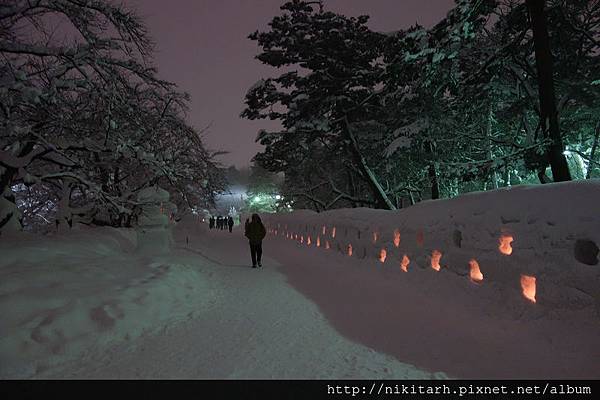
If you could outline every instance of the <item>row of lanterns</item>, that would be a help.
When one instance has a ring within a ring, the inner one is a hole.
[[[522,274],[520,283],[523,296],[528,300],[534,303],[536,302],[536,277]],[[499,252],[504,255],[510,256],[513,250],[511,244],[514,240],[511,234],[502,234],[499,239],[498,248]],[[482,283],[484,276],[476,259],[470,259],[469,264],[470,272],[469,276],[471,281],[475,283]],[[438,250],[433,250],[430,257],[431,261],[431,268],[436,271],[441,271],[440,261],[443,254]],[[285,235],[286,239],[296,240],[303,244],[305,243],[305,236],[290,232],[285,224]],[[404,254],[400,263],[400,269],[404,272],[408,272],[410,261],[408,255]],[[326,249],[330,249],[331,245],[328,239],[324,239],[324,247],[321,239],[321,235],[317,235],[315,245]],[[401,236],[399,230],[395,229],[393,233],[393,244],[397,249],[400,245]],[[381,263],[385,263],[387,256],[387,250],[383,248],[379,251],[378,259]],[[424,235],[422,231],[417,231],[416,243],[422,248],[424,241]],[[280,232],[281,224],[278,224],[278,227],[269,229],[270,233],[278,236]],[[348,256],[352,256],[354,252],[351,242],[349,243],[345,251]],[[373,245],[379,240],[379,232],[373,232],[372,237]],[[307,234],[306,243],[309,247],[313,242],[311,236]],[[331,228],[331,237],[333,240],[336,236],[336,226]],[[327,227],[323,226],[321,230],[322,236],[326,237]]]

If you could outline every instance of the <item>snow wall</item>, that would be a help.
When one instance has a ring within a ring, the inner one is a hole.
[[[294,242],[298,247],[311,246],[339,253],[339,257],[356,257],[364,261],[365,268],[395,270],[400,274],[420,274],[415,283],[427,279],[443,279],[444,274],[457,274],[472,282],[474,302],[481,296],[492,296],[495,304],[522,313],[527,304],[546,315],[555,311],[592,311],[592,315],[600,316],[600,270],[597,247],[600,243],[600,180],[591,180],[545,185],[526,185],[467,194],[451,199],[426,201],[405,209],[395,211],[368,209],[342,209],[319,213],[303,210],[287,213],[263,215],[270,238]]]

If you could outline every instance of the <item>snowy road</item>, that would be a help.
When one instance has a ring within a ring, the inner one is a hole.
[[[444,373],[434,375],[350,341],[333,329],[315,305],[288,284],[279,264],[271,258],[265,257],[263,269],[249,269],[247,245],[240,232],[211,231],[201,236],[191,236],[187,251],[184,236],[178,235],[178,252],[191,257],[188,262],[192,265],[195,257],[198,268],[206,268],[212,290],[210,304],[187,320],[162,331],[144,335],[137,339],[119,345],[100,355],[96,354],[37,375],[38,378],[180,378],[184,379],[209,378],[227,379],[312,378],[386,378],[391,379],[444,377]],[[214,264],[206,267],[206,259]]]

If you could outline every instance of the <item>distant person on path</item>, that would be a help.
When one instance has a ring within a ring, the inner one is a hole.
[[[210,216],[209,221],[209,229],[213,229],[215,226],[215,220],[214,216]]]
[[[251,268],[256,268],[258,261],[258,266],[262,267],[261,259],[262,255],[262,241],[266,235],[266,230],[258,214],[252,214],[252,219],[251,223],[246,220],[245,229],[245,235],[249,240],[250,249],[253,267]]]
[[[222,216],[219,215],[217,218],[216,223],[217,221],[217,229],[221,229],[222,225]]]
[[[227,219],[226,217],[222,217],[221,222],[221,230],[225,229],[225,227],[227,223]]]
[[[229,231],[231,234],[232,230],[234,223],[233,218],[230,216],[229,215],[227,222],[228,220],[228,225]]]

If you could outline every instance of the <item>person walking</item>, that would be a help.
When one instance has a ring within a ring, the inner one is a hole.
[[[266,230],[258,214],[252,214],[252,219],[249,223],[247,219],[245,226],[245,235],[249,241],[252,263],[252,268],[256,268],[258,262],[258,267],[262,267],[261,259],[262,255],[262,241],[266,235]]]
[[[232,232],[233,224],[234,226],[234,221],[232,217],[230,216],[229,216],[227,222],[230,234]]]
[[[214,216],[210,216],[209,221],[209,229],[211,229],[212,230],[215,226],[215,220]]]

